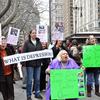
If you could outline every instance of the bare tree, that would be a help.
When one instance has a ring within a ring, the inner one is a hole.
[[[9,24],[14,18],[16,14],[18,4],[18,0],[14,0],[14,7],[12,12],[10,16],[2,22],[1,21],[2,27],[3,28]],[[11,1],[12,0],[10,0],[10,1]]]
[[[11,5],[11,0],[7,0],[7,2],[5,6],[1,12],[0,13],[0,18],[7,12]]]
[[[25,37],[24,35],[26,35],[34,26],[35,28],[35,25],[40,23],[40,13],[42,13],[47,10],[43,8],[42,3],[40,0],[0,0],[0,22],[2,25],[3,34],[5,34],[6,35],[8,31],[8,29],[10,26],[18,28],[21,30],[21,34],[19,34],[23,36],[24,37]]]

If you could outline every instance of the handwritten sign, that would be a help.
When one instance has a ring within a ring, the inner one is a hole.
[[[86,67],[100,67],[100,45],[91,45],[87,46],[83,46],[83,66]]]
[[[21,62],[33,60],[47,58],[52,58],[53,56],[53,54],[52,50],[43,50],[39,51],[31,52],[27,53],[17,54],[5,57],[4,58],[4,64],[6,65],[13,64]]]
[[[60,69],[56,70],[58,69],[53,70],[55,69],[51,70],[50,74],[50,78],[51,92],[51,99],[58,99],[56,100],[60,99],[58,100],[66,99],[79,98],[83,98],[87,95],[85,94],[86,92],[84,80],[84,74],[82,70],[80,69],[69,69],[71,70],[63,69],[58,70]]]

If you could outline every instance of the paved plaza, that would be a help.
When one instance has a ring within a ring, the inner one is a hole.
[[[15,100],[27,100],[26,97],[26,91],[20,87],[22,87],[22,81],[17,81],[15,85],[14,83],[15,91]],[[100,97],[98,97],[95,95],[94,94],[92,91],[92,97],[91,98],[79,99],[82,100],[100,100]],[[44,94],[46,93],[42,92],[41,95],[43,96],[43,100],[45,100],[45,95]],[[34,100],[39,100],[35,98],[34,99],[34,94],[33,93],[32,98]],[[1,94],[0,95],[0,100],[3,100]]]

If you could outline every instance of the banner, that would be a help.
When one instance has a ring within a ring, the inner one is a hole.
[[[7,38],[7,42],[8,44],[17,45],[17,44],[19,37],[20,30],[16,28],[10,27],[9,30]]]
[[[47,25],[37,25],[36,27],[37,33],[38,34],[36,34],[38,38],[39,38],[41,42],[48,42],[48,29]]]
[[[85,95],[86,91],[84,78],[84,74],[83,70],[79,69],[68,69],[70,70],[64,69],[62,69],[58,70],[60,69],[56,70],[58,69],[54,69],[50,71],[50,78],[51,94],[51,99],[54,100],[52,99],[60,100],[67,99],[78,98],[82,98],[86,97],[86,93]]]
[[[21,62],[33,60],[47,58],[52,58],[53,57],[53,53],[52,50],[40,50],[42,51],[38,51],[26,53],[17,54],[9,56],[4,57],[4,64],[6,65],[13,64]]]
[[[100,67],[100,45],[90,45],[86,46],[83,46],[83,66],[86,67]]]

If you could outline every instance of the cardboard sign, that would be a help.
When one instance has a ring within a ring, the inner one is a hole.
[[[64,69],[62,69],[58,70],[60,69],[56,70],[58,69],[54,69],[50,71],[50,78],[51,94],[51,98],[52,100],[55,99],[59,100],[77,98],[83,98],[86,96],[85,92],[86,94],[86,90],[84,80],[84,74],[82,70],[80,69],[68,69],[70,70]]]
[[[83,66],[86,67],[100,67],[100,45],[90,45],[86,46],[83,46]]]
[[[16,28],[10,27],[9,30],[7,38],[7,42],[8,44],[17,45],[17,44],[19,37],[20,30]]]

